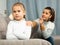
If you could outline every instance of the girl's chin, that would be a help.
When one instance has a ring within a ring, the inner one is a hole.
[[[18,18],[14,19],[18,21],[20,20],[22,20]]]

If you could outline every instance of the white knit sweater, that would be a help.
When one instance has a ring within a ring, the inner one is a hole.
[[[31,35],[31,26],[27,26],[26,23],[25,19],[22,20],[18,21],[15,21],[17,20],[11,21],[9,22],[6,35],[6,39],[29,39]]]
[[[38,31],[41,37],[42,34],[45,39],[46,39],[50,37],[54,29],[55,25],[54,23],[50,21],[46,22],[44,22],[45,30],[41,31],[40,26],[39,19],[35,20],[36,23],[37,21],[38,26],[39,24],[39,30]]]

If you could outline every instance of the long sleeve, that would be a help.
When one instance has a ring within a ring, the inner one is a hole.
[[[14,35],[20,39],[29,39],[31,35],[31,26],[26,26],[24,30],[25,31],[18,33],[20,32],[15,32]]]
[[[13,23],[14,22],[10,21],[7,28],[6,39],[17,39],[16,36],[13,35]]]
[[[46,30],[42,31],[42,33],[45,39],[51,36],[51,35],[53,31],[55,26],[54,23],[49,22],[46,26],[45,24],[45,29]]]
[[[39,18],[35,20],[34,20],[39,26]]]
[[[14,31],[13,29],[13,35],[17,37],[19,39],[29,39],[31,35],[31,26],[27,26],[26,23],[26,21],[25,20],[20,20],[22,21],[14,21],[14,26],[13,27]]]

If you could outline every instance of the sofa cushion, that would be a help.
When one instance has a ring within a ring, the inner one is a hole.
[[[55,45],[59,45],[60,43],[60,36],[58,35],[54,35],[56,36],[53,36],[55,44]]]

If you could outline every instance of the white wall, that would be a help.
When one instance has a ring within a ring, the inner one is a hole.
[[[0,0],[0,13],[5,14],[6,6],[6,0]],[[4,14],[4,16],[5,16],[5,15]]]

